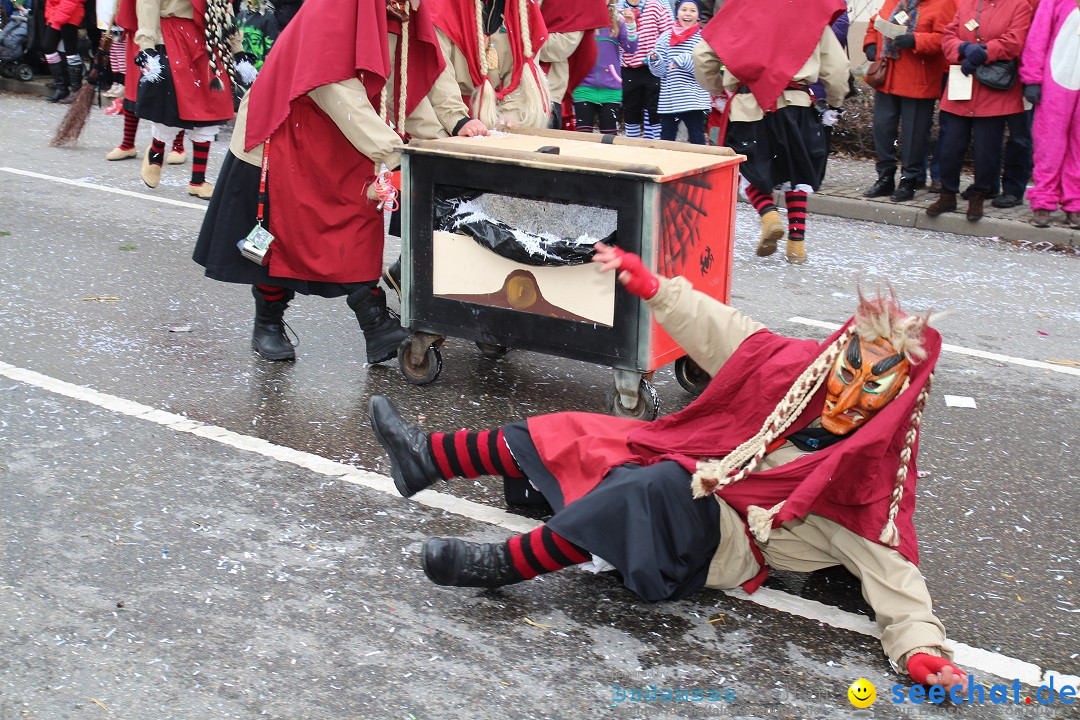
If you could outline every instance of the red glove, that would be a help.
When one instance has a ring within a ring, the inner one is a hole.
[[[931,684],[927,682],[928,676],[937,675],[948,668],[954,676],[959,677],[958,681],[950,682],[946,681],[932,684],[941,684],[947,689],[966,678],[966,674],[945,658],[924,653],[914,654],[908,661],[907,670],[910,676],[918,684]]]
[[[659,280],[643,263],[641,258],[637,254],[631,253],[616,247],[612,249],[620,260],[618,278],[624,285],[629,293],[646,300],[650,299],[656,295],[659,289]]]
[[[390,183],[400,195],[402,185],[401,180],[401,170],[394,170],[391,174],[390,179]]]

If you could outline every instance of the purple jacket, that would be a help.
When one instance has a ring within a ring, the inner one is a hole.
[[[637,48],[637,41],[636,32],[633,38],[629,36],[625,23],[620,19],[619,24],[620,28],[617,40],[613,37],[610,27],[601,28],[595,31],[594,35],[597,46],[597,60],[595,65],[581,85],[587,87],[609,89],[622,89],[622,84],[620,75],[621,53],[633,54]],[[613,75],[611,67],[614,67],[615,74]]]

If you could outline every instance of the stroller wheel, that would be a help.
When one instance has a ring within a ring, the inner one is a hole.
[[[9,61],[3,61],[0,65],[0,77],[7,78],[11,78],[15,77],[15,64]]]
[[[15,75],[19,81],[26,82],[30,82],[33,78],[33,68],[28,64],[23,63],[18,65],[15,71]]]

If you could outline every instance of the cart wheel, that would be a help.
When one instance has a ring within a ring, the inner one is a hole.
[[[704,391],[711,380],[710,376],[695,362],[686,355],[675,361],[674,368],[675,377],[682,388],[693,395],[699,395]]]
[[[651,383],[643,377],[640,382],[637,402],[634,408],[626,408],[619,400],[619,394],[613,382],[608,392],[607,401],[607,412],[618,417],[623,417],[653,421],[658,415],[660,402],[657,392]]]
[[[3,61],[5,62],[0,63],[0,77],[7,78],[13,78],[15,75],[15,65],[7,61]]]
[[[19,64],[15,70],[15,74],[18,80],[24,82],[30,82],[33,78],[33,68],[27,64]]]
[[[436,345],[430,345],[425,352],[422,362],[414,365],[410,360],[410,351],[412,338],[407,338],[398,347],[398,359],[400,370],[408,382],[418,385],[425,385],[434,381],[442,371],[442,362],[441,353]]]
[[[498,344],[476,341],[476,345],[484,357],[491,359],[498,359],[504,356],[509,352],[510,348]]]

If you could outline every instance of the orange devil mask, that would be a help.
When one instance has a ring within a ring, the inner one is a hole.
[[[838,435],[848,434],[871,418],[899,394],[910,373],[910,361],[903,355],[898,353],[888,340],[880,338],[868,343],[855,334],[838,357],[828,375],[826,400],[820,424],[828,431]]]

